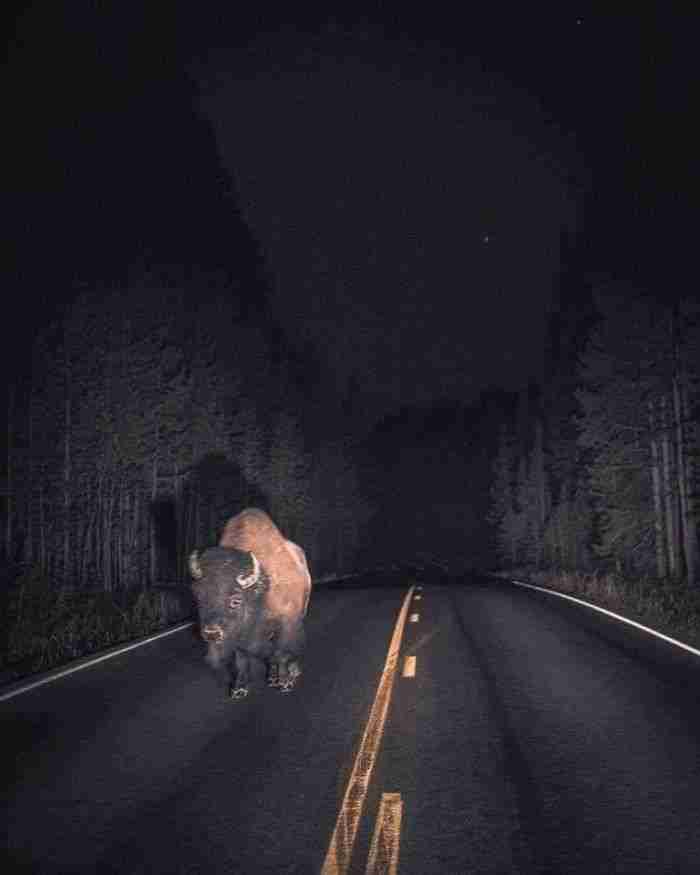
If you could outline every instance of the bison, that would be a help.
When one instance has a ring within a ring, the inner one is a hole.
[[[284,692],[292,691],[301,672],[300,659],[304,643],[303,620],[307,612],[311,588],[311,578],[303,549],[285,538],[270,517],[263,510],[248,508],[229,520],[225,527],[218,546],[205,550],[201,555],[196,551],[191,554],[189,564],[193,582],[192,587],[198,608],[201,636],[208,644],[207,661],[214,670],[228,669],[230,676],[230,695],[233,700],[248,696],[254,660],[266,664],[268,684]]]

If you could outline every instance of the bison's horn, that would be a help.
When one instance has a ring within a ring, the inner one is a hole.
[[[199,560],[198,551],[194,550],[189,557],[189,567],[192,578],[196,581],[201,580],[203,573]]]
[[[252,586],[259,580],[260,570],[259,562],[255,554],[251,552],[251,554],[253,561],[253,571],[249,576],[239,575],[236,579],[238,584],[244,589],[246,589]]]

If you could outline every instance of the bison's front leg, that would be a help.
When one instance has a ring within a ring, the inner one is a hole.
[[[230,699],[235,700],[247,697],[249,691],[250,675],[250,661],[248,655],[240,650],[236,650],[232,658],[231,669]]]
[[[290,659],[286,653],[268,660],[267,666],[267,683],[269,687],[275,688],[283,692],[290,692],[295,685],[297,679],[301,673],[301,669],[297,660]]]
[[[273,687],[279,686],[279,663],[276,657],[272,657],[267,660],[267,682],[268,686]]]
[[[299,662],[295,659],[282,658],[279,662],[279,679],[277,686],[280,692],[287,693],[292,691],[296,685],[297,680],[301,673],[301,668]]]

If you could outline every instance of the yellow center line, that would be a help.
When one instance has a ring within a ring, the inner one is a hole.
[[[379,811],[369,854],[366,875],[378,875],[378,873],[387,873],[387,875],[397,875],[401,833],[401,825],[403,804],[400,793],[382,793]]]
[[[381,741],[392,690],[408,608],[414,590],[411,586],[405,597],[394,629],[385,664],[368,720],[357,754],[320,875],[344,875],[348,872],[355,840],[372,771]]]

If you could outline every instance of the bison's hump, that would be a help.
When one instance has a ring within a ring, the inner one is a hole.
[[[266,607],[270,615],[277,618],[302,618],[305,612],[310,588],[310,577],[304,559],[303,563],[267,513],[257,508],[247,508],[229,520],[224,529],[219,543],[221,548],[233,548],[253,553],[261,563],[270,580],[270,588],[266,597]]]
[[[285,540],[278,528],[268,514],[257,508],[247,508],[228,521],[220,538],[219,545],[224,548],[232,548],[259,553],[276,546]]]

